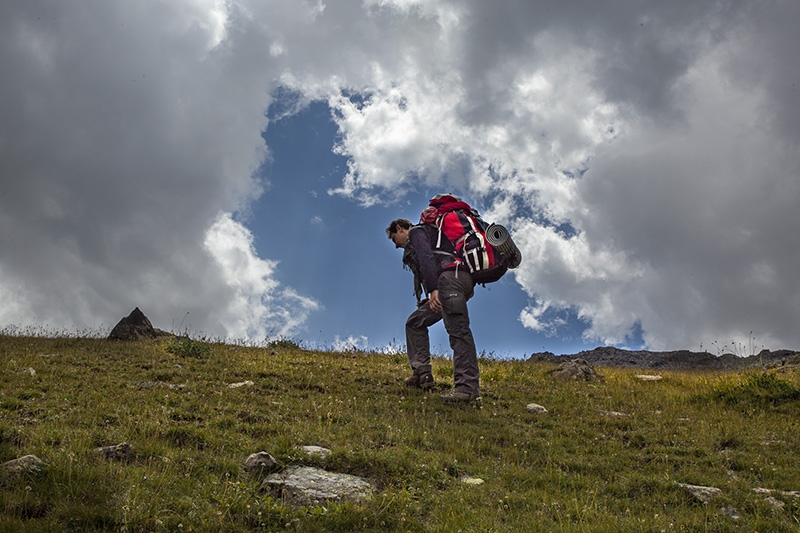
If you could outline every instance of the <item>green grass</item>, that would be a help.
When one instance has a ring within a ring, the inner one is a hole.
[[[297,342],[279,342],[260,348],[178,339],[122,343],[93,338],[49,338],[0,335],[0,462],[33,453],[48,463],[41,473],[0,478],[0,531],[354,531],[800,531],[800,500],[780,495],[786,506],[777,511],[752,489],[800,490],[800,372],[793,367],[767,373],[660,372],[664,380],[646,383],[635,378],[640,370],[598,368],[606,379],[601,383],[559,382],[548,376],[554,365],[481,358],[483,408],[444,405],[437,394],[453,383],[449,360],[439,357],[432,362],[439,387],[433,394],[404,388],[402,379],[408,374],[405,356],[353,351],[339,353],[304,350]],[[305,464],[366,477],[380,488],[368,504],[296,509],[285,507],[259,489],[260,479],[244,473],[240,465],[251,452],[269,451],[281,465]],[[677,482],[719,487],[724,494],[707,505],[675,486]],[[102,460],[92,449],[122,442],[133,444],[132,455],[125,461]],[[327,459],[309,457],[297,450],[301,445],[321,445],[333,451]],[[533,402],[546,406],[548,415],[528,413],[524,407]],[[742,516],[737,521],[719,512],[724,505],[736,508]],[[483,485],[466,485],[459,480],[464,474],[485,480]],[[603,417],[599,410],[628,413],[629,417]],[[255,384],[232,389],[226,385],[250,380]]]

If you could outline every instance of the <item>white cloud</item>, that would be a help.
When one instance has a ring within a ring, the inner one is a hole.
[[[246,57],[253,20],[245,11],[227,2],[182,1],[101,4],[89,6],[79,2],[4,4],[0,8],[0,71],[5,73],[0,92],[0,220],[0,292],[5,293],[2,321],[17,324],[44,323],[66,328],[109,327],[138,305],[158,328],[170,329],[189,311],[193,329],[219,336],[249,328],[249,311],[235,305],[242,297],[202,244],[219,211],[229,212],[245,206],[262,191],[252,175],[267,153],[260,135],[268,123],[264,114],[279,73],[258,58]],[[294,327],[296,317],[289,317],[285,327]]]
[[[116,320],[138,304],[162,328],[190,311],[195,328],[217,334],[261,335],[267,327],[296,332],[316,303],[279,284],[274,262],[257,257],[243,225],[216,214],[245,210],[265,189],[252,175],[269,153],[261,137],[272,92],[282,84],[300,92],[302,102],[320,98],[332,106],[341,136],[336,151],[349,157],[349,174],[333,191],[366,205],[400,200],[407,191],[427,187],[458,191],[514,230],[526,260],[515,277],[532,300],[520,317],[530,328],[558,333],[566,308],[590,322],[587,337],[617,343],[639,322],[650,347],[688,347],[751,332],[774,347],[798,344],[797,229],[800,64],[794,59],[800,3],[649,1],[619,5],[591,1],[562,3],[431,0],[253,1],[150,0],[136,3],[3,3],[0,10],[0,144],[0,295],[5,297],[0,319],[13,322],[38,321],[81,327]],[[562,223],[575,232],[555,230]]]
[[[775,347],[794,342],[796,303],[800,297],[790,266],[800,259],[792,241],[798,222],[790,214],[800,192],[796,177],[800,168],[797,152],[778,138],[762,111],[769,94],[735,85],[725,71],[726,58],[721,56],[740,52],[728,42],[724,50],[715,50],[699,60],[683,79],[676,104],[684,119],[668,126],[650,121],[636,124],[636,135],[627,135],[597,155],[578,191],[576,204],[582,208],[572,216],[585,231],[586,238],[596,243],[614,243],[642,265],[646,274],[621,287],[606,315],[618,318],[626,310],[634,312],[644,325],[646,341],[655,347],[708,345],[712,340],[740,338],[752,329],[768,345]],[[632,304],[624,293],[637,293],[640,303]]]
[[[770,24],[795,19],[799,8],[779,3],[757,11],[735,4],[645,3],[619,10],[592,2],[542,15],[534,3],[512,2],[499,9],[479,3],[373,2],[395,10],[395,23],[424,33],[422,49],[409,42],[418,34],[387,29],[387,41],[406,53],[391,56],[377,49],[369,68],[342,85],[369,95],[363,102],[335,94],[328,97],[343,136],[337,151],[351,157],[347,176],[337,192],[369,205],[384,199],[384,189],[399,195],[422,184],[494,201],[487,213],[514,227],[526,259],[516,278],[534,302],[520,315],[525,325],[541,331],[557,331],[563,315],[554,311],[571,309],[590,324],[585,339],[619,344],[640,323],[646,342],[653,348],[690,347],[753,330],[774,347],[800,342],[792,327],[798,315],[793,237],[799,224],[790,206],[798,200],[796,142],[796,95],[800,71],[787,52],[798,44],[784,22],[776,36]],[[296,79],[298,86],[314,92],[321,82],[313,77]],[[566,222],[579,233],[574,237],[551,228]]]
[[[331,348],[335,351],[341,352],[357,350],[367,350],[369,345],[367,336],[355,336],[351,335],[344,339],[341,339],[338,335],[336,335]]]
[[[319,309],[319,304],[310,298],[300,296],[290,288],[282,288],[274,278],[277,262],[261,259],[257,256],[252,243],[253,237],[249,230],[231,218],[230,214],[222,214],[208,231],[205,241],[205,246],[220,266],[227,284],[234,290],[234,297],[227,303],[227,309],[220,309],[221,321],[229,338],[242,339],[287,338],[294,336],[306,320],[309,313]]]

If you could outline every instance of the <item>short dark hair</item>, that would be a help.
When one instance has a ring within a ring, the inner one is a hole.
[[[391,234],[398,232],[398,228],[409,229],[413,226],[412,222],[406,219],[402,218],[397,219],[392,221],[389,226],[386,230],[387,237],[391,238]]]

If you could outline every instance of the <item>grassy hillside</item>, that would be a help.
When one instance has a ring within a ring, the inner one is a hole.
[[[432,363],[439,388],[431,394],[404,388],[402,380],[407,374],[405,356],[358,352],[328,353],[305,351],[290,341],[259,348],[166,339],[128,343],[95,339],[0,336],[0,462],[33,453],[48,464],[40,473],[0,476],[0,531],[248,531],[259,530],[348,531],[356,529],[398,531],[800,531],[800,499],[787,494],[759,495],[754,488],[800,491],[800,373],[794,367],[743,373],[661,372],[661,381],[641,381],[633,369],[597,368],[606,381],[598,383],[555,381],[549,374],[554,364],[481,359],[483,407],[443,405],[438,394],[452,382],[450,361],[439,357]],[[380,488],[369,504],[293,509],[259,490],[260,478],[244,473],[242,463],[249,454],[265,449],[283,466],[305,464],[366,477]],[[93,451],[96,446],[130,442],[133,452],[126,460],[107,460]],[[706,504],[695,498],[676,483],[715,486],[723,493]],[[298,452],[301,445],[319,445],[333,450],[325,460]],[[527,412],[529,402],[546,406],[546,415]],[[484,480],[477,486],[460,481],[464,475]],[[248,381],[253,384],[230,389],[227,385]]]

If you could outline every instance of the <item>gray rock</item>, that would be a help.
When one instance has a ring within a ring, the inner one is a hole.
[[[754,488],[753,491],[758,494],[763,495],[770,495],[777,494],[781,496],[787,497],[800,498],[800,491],[786,491],[770,489],[762,488]]]
[[[187,386],[184,384],[174,384],[161,381],[145,381],[143,382],[138,382],[134,385],[138,388],[146,389],[149,388],[166,388],[171,390],[182,389]]]
[[[19,458],[8,461],[0,464],[0,470],[9,474],[18,475],[29,473],[34,473],[39,471],[44,467],[45,462],[34,455],[26,455]]]
[[[629,414],[621,412],[611,411],[599,410],[598,413],[602,416],[613,418],[626,418],[632,416]]]
[[[247,386],[253,386],[254,382],[250,380],[247,380],[247,381],[228,384],[227,388],[234,389],[239,388]]]
[[[130,455],[132,445],[124,441],[123,443],[95,448],[95,452],[107,459],[122,460],[126,460]]]
[[[769,496],[764,500],[775,510],[781,510],[785,507],[786,503],[778,499],[773,496]]]
[[[304,446],[301,446],[301,450],[308,455],[315,456],[319,457],[323,459],[327,458],[330,454],[331,450],[323,447],[312,445],[308,445]]]
[[[268,453],[264,451],[254,453],[247,457],[243,466],[244,470],[250,473],[270,473],[277,469],[278,465],[276,459]]]
[[[555,378],[565,380],[592,381],[603,381],[604,379],[601,375],[597,373],[590,363],[583,359],[573,359],[562,364],[550,374]]]
[[[721,514],[729,517],[734,520],[737,520],[741,518],[741,514],[739,513],[737,509],[729,505],[726,505],[719,510]]]
[[[642,381],[659,381],[663,379],[662,376],[658,375],[654,375],[638,374],[640,375],[636,375],[636,378]]]
[[[526,410],[532,413],[543,414],[549,413],[548,412],[548,411],[545,407],[535,403],[531,403],[526,406]]]
[[[120,320],[110,333],[108,338],[111,340],[135,341],[148,338],[155,338],[159,336],[149,320],[137,306],[128,316]]]
[[[719,488],[694,485],[682,483],[677,483],[678,486],[682,488],[701,501],[708,504],[714,497],[720,496],[722,492]]]
[[[344,503],[342,502],[362,503],[371,497],[375,491],[374,487],[364,478],[347,474],[329,472],[318,468],[310,467],[292,466],[279,473],[272,474],[263,480],[261,487],[270,492],[275,498],[281,498],[284,503],[294,506],[323,506],[330,502]]]

